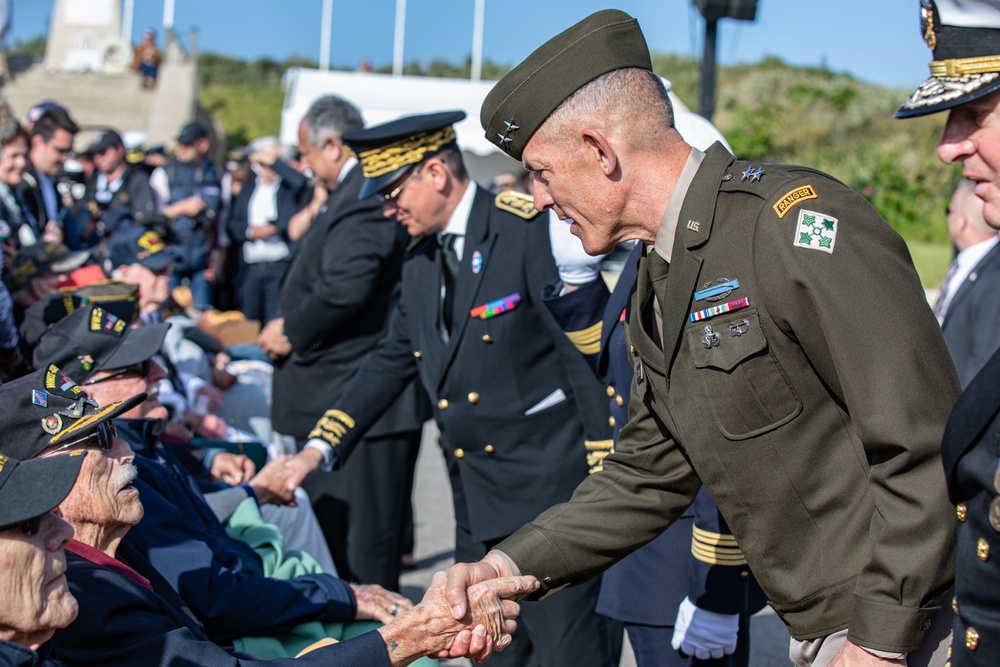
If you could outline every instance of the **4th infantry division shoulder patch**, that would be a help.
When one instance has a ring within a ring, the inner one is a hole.
[[[838,219],[823,213],[806,210],[800,210],[795,233],[794,246],[822,251],[833,254],[837,233]]]

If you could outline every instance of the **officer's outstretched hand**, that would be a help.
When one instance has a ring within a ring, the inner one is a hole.
[[[673,648],[700,660],[719,659],[735,652],[738,640],[739,614],[724,614],[708,611],[695,606],[686,596],[680,604],[671,642]]]
[[[553,210],[549,210],[549,232],[553,258],[557,267],[560,279],[565,285],[583,285],[591,282],[600,276],[600,264],[606,255],[591,256],[587,254],[580,239],[571,233],[571,220],[560,220]]]

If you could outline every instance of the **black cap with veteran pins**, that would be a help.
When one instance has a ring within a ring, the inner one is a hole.
[[[29,461],[20,461],[0,453],[0,527],[6,528],[27,520],[43,515],[58,506],[72,490],[84,459],[81,451],[67,455]],[[4,399],[3,388],[0,388],[0,405]],[[3,441],[7,438],[0,438],[0,451]]]
[[[461,111],[448,111],[402,118],[370,128],[345,133],[341,138],[358,157],[365,179],[359,195],[360,200],[370,197],[399,179],[415,165],[456,141],[456,136],[453,125],[465,119],[467,115]]]
[[[112,303],[90,304],[71,313],[52,326],[39,340],[34,351],[33,360],[36,367],[54,364],[62,368],[69,378],[79,383],[96,371],[125,368],[144,362],[159,352],[170,325],[165,323],[135,328],[129,327],[129,322],[115,313]]]
[[[487,139],[519,161],[526,144],[549,115],[573,93],[591,81],[612,71],[625,68],[652,69],[648,46],[636,19],[621,11],[609,9],[596,12],[546,42],[497,82],[484,101],[481,111],[481,123]]]
[[[139,264],[153,271],[164,270],[175,258],[159,233],[142,225],[135,225],[126,230],[116,234],[111,244],[109,255],[112,265],[116,268],[124,265]]]
[[[0,386],[0,454],[23,461],[34,457],[51,447],[84,435],[102,423],[118,416],[144,401],[147,396],[143,393],[123,401],[100,406],[92,399],[63,371],[53,364]]]
[[[8,278],[12,288],[16,290],[28,285],[33,278],[54,273],[69,273],[82,266],[87,262],[91,255],[89,250],[72,251],[63,244],[56,242],[43,242],[22,248],[12,261]]]
[[[965,104],[1000,90],[1000,6],[995,1],[981,0],[920,0],[920,30],[924,40],[933,53],[933,60],[929,63],[931,75],[905,100],[894,116],[898,118],[916,117],[946,110]]]

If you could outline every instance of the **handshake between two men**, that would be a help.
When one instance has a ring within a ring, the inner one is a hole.
[[[495,571],[482,575],[480,581],[468,580],[468,584],[454,589],[445,587],[453,584],[456,568],[475,567],[478,563],[473,566],[457,565],[446,575],[443,571],[436,573],[431,584],[420,603],[377,631],[382,635],[393,667],[409,664],[418,657],[449,658],[469,657],[481,663],[495,651],[500,651],[510,643],[520,609],[517,600],[539,589],[539,583],[533,576],[512,576],[502,577]]]

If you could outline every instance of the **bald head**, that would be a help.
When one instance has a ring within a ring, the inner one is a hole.
[[[948,223],[949,235],[959,251],[995,236],[999,232],[985,221],[983,214],[983,201],[976,196],[973,191],[974,185],[971,181],[963,180],[959,184],[954,193],[948,208]]]

